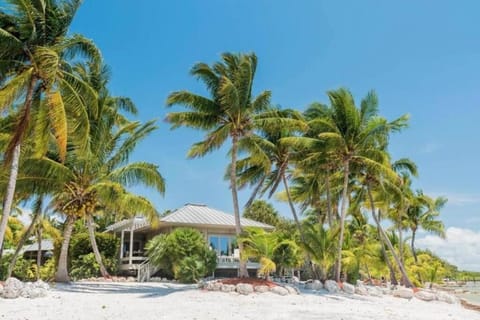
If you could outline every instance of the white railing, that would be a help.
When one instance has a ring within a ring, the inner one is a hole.
[[[150,280],[151,276],[157,272],[158,268],[152,265],[148,259],[138,265],[137,270],[137,282],[146,282]]]

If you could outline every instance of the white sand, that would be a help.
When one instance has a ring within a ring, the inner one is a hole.
[[[0,319],[17,320],[58,319],[67,320],[86,319],[90,320],[105,319],[140,319],[144,320],[155,319],[284,319],[333,319],[356,320],[365,319],[374,320],[387,319],[412,320],[425,319],[440,320],[444,319],[455,320],[480,320],[480,313],[464,309],[459,305],[452,305],[440,302],[424,302],[416,299],[406,300],[388,296],[379,298],[373,297],[350,296],[304,293],[300,295],[280,296],[268,293],[243,296],[233,293],[207,292],[196,289],[192,286],[162,283],[78,283],[68,286],[60,285],[51,291],[48,297],[31,300],[22,298],[12,300],[0,299]]]

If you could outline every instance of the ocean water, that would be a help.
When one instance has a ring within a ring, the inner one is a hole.
[[[458,287],[458,289],[468,290],[468,293],[456,294],[458,297],[463,298],[469,301],[470,302],[480,305],[480,281],[475,281],[477,282],[467,282],[464,286]]]

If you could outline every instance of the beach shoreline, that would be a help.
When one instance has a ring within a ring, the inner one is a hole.
[[[416,299],[403,299],[390,296],[377,297],[353,295],[303,292],[299,295],[280,296],[269,292],[260,294],[242,295],[235,293],[212,292],[197,289],[195,285],[185,285],[174,283],[82,283],[67,285],[56,285],[45,298],[33,299],[0,299],[0,318],[15,320],[25,319],[46,320],[67,319],[71,320],[96,319],[195,319],[199,320],[206,319],[315,319],[319,318],[332,320],[343,319],[361,320],[400,319],[405,320],[430,319],[440,320],[445,319],[480,320],[480,312],[465,309],[459,304],[450,304],[438,301],[427,302]]]

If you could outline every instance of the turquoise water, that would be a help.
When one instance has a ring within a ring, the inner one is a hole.
[[[466,285],[457,288],[469,291],[469,293],[456,294],[458,297],[463,298],[473,303],[478,304],[480,305],[480,281],[475,281],[477,282],[467,282]]]

